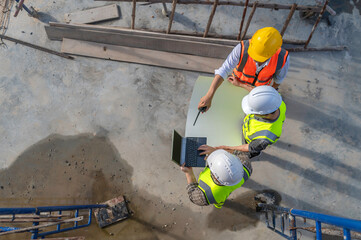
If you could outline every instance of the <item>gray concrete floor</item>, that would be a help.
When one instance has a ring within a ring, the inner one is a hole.
[[[169,161],[172,128],[184,132],[188,107],[193,85],[199,73],[79,57],[72,61],[7,42],[7,47],[0,50],[0,137],[1,172],[0,207],[84,204],[100,202],[124,194],[130,201],[130,207],[136,213],[131,219],[103,230],[94,225],[90,228],[67,233],[60,236],[85,236],[90,239],[281,239],[278,235],[266,229],[264,223],[254,211],[253,198],[256,192],[268,189],[276,190],[281,196],[283,206],[352,218],[361,219],[361,165],[360,160],[361,122],[360,47],[361,27],[359,3],[351,1],[340,6],[338,15],[331,18],[333,26],[327,26],[326,21],[321,22],[311,42],[311,46],[347,45],[349,50],[340,52],[322,52],[292,53],[290,70],[280,90],[287,105],[287,117],[281,139],[266,151],[261,160],[253,164],[254,174],[242,189],[235,191],[222,209],[195,206],[187,199],[185,175]],[[54,49],[60,50],[60,42],[52,42],[47,39],[43,26],[48,21],[63,21],[63,14],[106,4],[106,2],[57,0],[53,1],[34,0],[29,3],[40,10],[40,20],[29,18],[24,11],[16,18],[12,18],[7,35]],[[204,31],[211,6],[178,6],[173,29]],[[242,8],[219,7],[210,31],[225,34],[237,34]],[[161,13],[161,4],[137,7],[136,28],[165,29],[168,21]],[[249,33],[270,24],[280,29],[289,12],[258,9]],[[286,38],[306,39],[313,23],[301,21],[296,13],[285,35]],[[122,18],[105,24],[130,27],[131,3],[120,3]],[[304,234],[303,239],[313,239],[312,235]],[[302,1],[298,4],[313,4],[313,1]]]

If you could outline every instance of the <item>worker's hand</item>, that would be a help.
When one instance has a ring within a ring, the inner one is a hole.
[[[192,173],[193,172],[192,167],[185,167],[185,163],[181,166],[181,170],[186,173]]]
[[[229,76],[227,80],[232,84],[236,86],[241,87],[249,91],[250,91],[255,87],[253,86],[239,82],[235,77],[231,75],[232,76]]]
[[[212,97],[211,97],[207,95],[203,96],[200,100],[200,101],[198,105],[198,109],[202,109],[200,108],[205,107],[207,108],[202,112],[204,112],[208,111],[211,106],[212,101]]]
[[[212,152],[216,150],[216,149],[210,146],[206,145],[202,145],[197,149],[204,152],[199,153],[201,154],[200,155],[207,155],[211,154]],[[205,158],[206,161],[207,157],[207,156]]]
[[[234,76],[231,75],[227,78],[228,82],[229,82],[234,85],[240,87],[243,85],[245,84],[243,84],[237,80]]]
[[[229,150],[233,150],[231,151],[235,150],[235,147],[227,146],[221,145],[223,146],[218,146],[214,148],[218,149],[222,149],[228,151]]]

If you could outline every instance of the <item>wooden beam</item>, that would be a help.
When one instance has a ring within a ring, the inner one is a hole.
[[[18,233],[25,232],[36,229],[43,228],[51,226],[54,226],[62,223],[66,223],[78,221],[84,220],[82,216],[80,217],[69,219],[64,220],[61,222],[52,223],[40,225],[24,228],[10,231],[2,232],[1,231],[0,236],[6,235],[14,233]]]
[[[292,7],[288,16],[283,27],[281,31],[281,36],[283,36],[286,30],[293,15],[297,6],[297,5],[295,2],[292,6]]]
[[[206,57],[219,58],[223,59],[227,57],[230,52],[232,51],[234,46],[226,46],[218,44],[198,42],[184,40],[172,39],[161,37],[145,36],[129,34],[108,32],[94,31],[56,27],[45,27],[49,39],[56,40],[61,40],[65,38],[88,41],[116,45],[139,48],[178,53],[194,55]]]
[[[306,40],[306,45],[305,43],[304,48],[307,48],[308,45],[316,28],[318,24],[321,19],[321,18],[325,11],[326,7],[328,4],[329,0],[326,0],[321,12],[320,13],[314,25],[307,41]]]
[[[53,27],[60,27],[72,29],[79,29],[96,31],[107,32],[120,33],[134,35],[149,36],[165,38],[181,40],[187,40],[192,41],[212,43],[232,46],[236,46],[240,41],[235,41],[236,37],[229,35],[224,35],[212,34],[207,34],[213,38],[203,38],[203,33],[196,33],[183,31],[173,30],[171,34],[165,35],[164,31],[158,30],[151,30],[147,29],[139,30],[134,30],[127,28],[125,28],[110,26],[90,25],[86,24],[69,24],[50,22],[49,25]],[[283,39],[283,43],[296,44],[300,45],[304,45],[306,41],[302,40],[297,40]],[[245,38],[246,39],[252,38],[246,35]],[[63,39],[50,39],[53,40],[57,40],[61,41]]]
[[[76,237],[67,237],[51,238],[46,238],[46,240],[85,240],[85,237],[83,236],[80,236]]]
[[[135,20],[136,6],[136,0],[132,0],[133,3],[132,8],[132,13],[131,17],[132,15],[131,29],[134,29],[135,24]]]
[[[206,29],[203,36],[205,38],[207,35],[209,31],[209,29],[211,25],[214,15],[215,14],[218,3],[218,0],[214,0],[213,8],[212,9],[207,25]]]
[[[73,215],[69,213],[55,214],[45,214],[41,213],[40,215],[32,214],[16,214],[14,218],[14,215],[0,215],[0,219],[18,219],[41,218],[54,218],[65,217],[69,217],[73,216]]]
[[[302,47],[296,48],[286,48],[287,51],[292,52],[300,52],[317,51],[340,51],[345,50],[348,48],[345,46],[330,46],[330,47],[312,48],[306,48]]]
[[[11,41],[28,47],[41,51],[55,55],[68,59],[74,59],[74,58],[66,54],[62,53],[40,46],[26,42],[21,40],[6,36],[2,34],[0,34],[0,39],[3,39]]]
[[[108,20],[119,18],[119,13],[118,6],[115,4],[111,4],[113,5],[110,5],[94,8],[76,12],[72,13],[67,13],[64,18],[66,23],[80,23],[78,24],[87,23],[91,23]]]
[[[239,33],[237,37],[237,40],[240,41],[240,38],[244,22],[245,17],[247,10],[249,0],[246,0],[242,16],[242,18],[240,26]]]
[[[214,73],[214,70],[222,65],[223,61],[222,59],[218,59],[173,53],[144,49],[120,46],[105,44],[83,41],[68,39],[63,39],[62,52],[78,55],[117,61],[135,63],[169,68],[209,73]]]
[[[292,5],[283,4],[261,3],[259,3],[258,6],[260,8],[266,8],[279,10],[280,9],[291,9]],[[207,0],[178,0],[178,4],[198,4],[209,5],[213,4],[211,1]],[[318,6],[314,6],[298,5],[296,9],[296,10],[303,11],[311,11],[316,13],[321,12],[322,8]],[[245,3],[241,1],[222,1],[217,4],[220,5],[241,6],[245,6]],[[163,2],[172,3],[172,0],[136,0],[136,2],[143,2],[151,4],[161,3]],[[131,2],[134,0],[93,0],[96,1],[101,1],[126,2]],[[249,5],[253,7],[253,3]]]
[[[21,218],[17,218],[13,219],[9,218],[10,219],[0,219],[0,223],[19,223],[36,222],[60,222],[64,220],[65,219],[49,218],[32,218],[34,219],[28,218],[25,219]]]
[[[258,4],[257,0],[253,5],[253,6],[250,16],[249,15],[248,20],[243,34],[240,40],[243,40],[246,35],[247,32],[251,21],[256,10]]]
[[[168,28],[166,33],[169,34],[171,29],[172,24],[175,13],[176,6],[177,2],[177,0],[173,0],[172,6],[172,10],[171,15],[169,19],[169,21]]]

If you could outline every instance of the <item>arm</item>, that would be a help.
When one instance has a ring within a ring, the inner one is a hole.
[[[236,146],[220,146],[215,148],[218,149],[223,149],[231,153],[234,153],[232,152],[236,150],[238,151],[245,152],[249,152],[249,144],[242,144],[244,145]]]
[[[204,206],[209,205],[205,196],[201,189],[198,186],[198,184],[195,176],[191,167],[188,167],[182,166],[181,169],[185,173],[187,181],[187,190],[190,201],[199,206]]]
[[[198,109],[199,109],[205,106],[208,108],[204,111],[207,111],[211,107],[211,103],[214,95],[219,86],[222,84],[224,80],[223,79],[220,75],[216,74],[208,91],[206,95],[202,97],[198,105]]]
[[[288,72],[289,64],[290,60],[289,59],[289,54],[284,65],[279,71],[275,73],[273,80],[274,80],[273,86],[277,91],[279,86],[282,83]]]
[[[250,92],[255,86],[250,85],[246,84],[244,84],[236,80],[233,76],[229,76],[227,80],[232,84],[236,86],[241,87],[245,89]]]
[[[197,181],[192,169],[192,167],[189,167],[181,166],[181,170],[185,173],[187,181],[188,184],[195,183],[197,183]]]
[[[211,103],[214,95],[217,89],[227,77],[230,72],[236,67],[239,60],[241,51],[242,49],[242,45],[238,44],[232,51],[219,69],[215,70],[215,76],[209,89],[207,93],[204,97],[202,97],[198,105],[198,109],[202,107],[207,106],[206,112],[211,106]]]

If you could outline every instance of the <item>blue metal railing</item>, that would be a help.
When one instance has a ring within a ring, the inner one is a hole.
[[[50,213],[57,212],[60,216],[63,211],[75,211],[74,217],[77,218],[79,215],[79,210],[88,210],[88,222],[85,224],[79,225],[79,221],[74,221],[74,225],[75,226],[61,229],[61,223],[56,225],[56,230],[44,232],[39,233],[39,229],[31,230],[32,234],[31,239],[43,238],[48,235],[67,231],[85,227],[89,226],[91,224],[92,214],[92,210],[96,208],[105,208],[109,205],[75,205],[73,206],[51,206],[47,207],[25,208],[0,208],[0,215],[13,215],[13,218],[15,218],[17,214],[34,214],[39,215],[45,212]],[[10,231],[15,229],[9,228],[2,227],[4,228],[0,228],[1,231]],[[33,226],[39,225],[39,222],[33,221]],[[61,220],[61,217],[57,218]]]
[[[312,212],[295,209],[285,208],[269,204],[258,203],[259,211],[265,212],[266,221],[267,227],[271,229],[282,236],[287,239],[293,240],[297,240],[297,236],[296,217],[300,217],[306,219],[310,219],[315,221],[316,233],[316,240],[322,240],[322,228],[321,223],[332,225],[337,227],[342,228],[344,240],[351,240],[351,231],[357,232],[361,233],[361,221],[357,220],[344,218],[328,215]],[[286,235],[284,232],[285,215],[289,220],[290,236]],[[281,215],[281,231],[276,229],[276,215]],[[268,214],[270,211],[272,214],[272,227],[269,223],[269,219]]]

